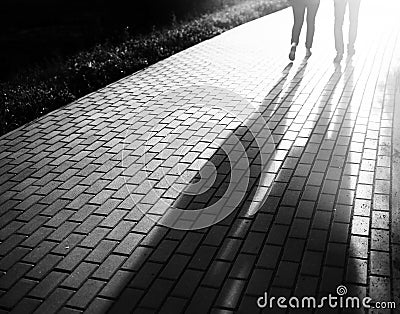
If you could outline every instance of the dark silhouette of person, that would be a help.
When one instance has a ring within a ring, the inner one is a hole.
[[[313,39],[315,30],[315,20],[318,9],[320,4],[320,0],[291,0],[291,2],[293,13],[294,21],[292,30],[291,45],[289,56],[289,58],[292,62],[295,58],[296,49],[299,42],[299,38],[303,24],[304,20],[305,11],[307,10],[307,25],[306,44],[305,42],[306,50],[306,57],[311,57],[311,48],[313,43]]]
[[[334,24],[335,46],[337,54],[334,60],[335,62],[339,62],[342,60],[344,52],[343,31],[344,16],[346,11],[346,7],[349,6],[349,40],[347,48],[348,48],[347,52],[349,57],[353,56],[355,53],[355,49],[354,47],[357,35],[358,29],[358,21],[360,4],[360,0],[334,0],[335,23]]]

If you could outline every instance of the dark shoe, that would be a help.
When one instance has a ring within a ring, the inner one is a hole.
[[[293,61],[295,60],[296,46],[292,46],[290,50],[289,57],[290,60]]]

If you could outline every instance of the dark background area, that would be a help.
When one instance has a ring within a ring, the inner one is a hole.
[[[15,73],[24,68],[35,65],[39,66],[44,63],[49,63],[70,54],[106,41],[120,41],[129,36],[149,32],[155,27],[167,26],[177,21],[185,20],[224,6],[234,4],[246,0],[154,0],[150,1],[102,0],[1,0],[0,8],[0,81],[5,81],[13,77]]]

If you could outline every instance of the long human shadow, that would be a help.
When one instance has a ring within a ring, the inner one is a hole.
[[[188,195],[183,192],[176,199],[174,207],[188,211],[201,209],[216,203],[227,190],[231,179],[229,157],[226,152],[230,149],[223,146],[229,142],[229,137],[238,138],[243,146],[250,166],[250,181],[238,206],[229,216],[213,226],[199,230],[191,231],[175,230],[160,226],[156,226],[132,254],[135,258],[131,261],[132,278],[122,280],[119,284],[119,296],[112,306],[111,312],[150,312],[154,309],[169,313],[169,300],[178,298],[183,304],[181,310],[176,306],[173,312],[203,313],[209,311],[213,301],[225,303],[230,299],[237,303],[242,294],[231,295],[232,291],[236,290],[235,285],[228,278],[229,265],[226,261],[231,260],[235,263],[235,267],[240,273],[253,268],[258,254],[268,233],[268,222],[260,221],[259,233],[263,239],[252,250],[250,255],[242,254],[239,248],[246,239],[251,223],[257,220],[258,214],[248,216],[248,210],[253,202],[262,172],[266,168],[261,163],[259,146],[246,122],[237,127],[210,159],[216,170],[214,181],[207,191],[198,195]],[[268,122],[276,115],[280,116],[285,113],[279,109],[282,103],[291,103],[301,84],[307,65],[306,59],[299,66],[292,79],[287,82],[293,64],[287,65],[273,87],[264,98],[258,110],[264,121]],[[204,289],[199,287],[200,283],[222,290],[220,296],[202,295]],[[282,133],[274,135],[274,130],[279,124],[272,122],[270,127],[275,141],[279,143]],[[195,184],[201,178],[201,169],[191,183]],[[220,278],[211,284],[212,277],[219,273]],[[180,299],[190,298],[185,303]],[[238,255],[248,258],[234,258]],[[289,110],[289,105],[283,110]],[[272,171],[274,177],[277,173]]]
[[[361,99],[357,99],[358,95],[354,95],[355,90],[358,79],[355,75],[355,67],[352,59],[347,59],[344,70],[336,66],[336,74],[342,76],[341,86],[335,85],[332,91],[341,93],[338,106],[332,108],[326,107],[331,114],[337,113],[338,120],[334,121],[338,127],[331,128],[333,132],[330,140],[336,144],[330,154],[325,176],[321,184],[322,188],[319,200],[323,199],[324,206],[319,209],[332,219],[330,224],[324,249],[323,265],[318,294],[321,298],[330,294],[337,297],[340,287],[346,287],[343,297],[359,297],[360,302],[366,295],[367,276],[368,234],[363,234],[357,226],[356,215],[368,215],[371,208],[371,200],[363,199],[364,195],[359,196],[356,192],[359,173],[359,168],[361,164],[363,151],[358,148],[360,142],[354,143],[352,139],[355,131],[356,121],[361,109]],[[361,308],[357,309],[351,308],[342,309],[344,313],[363,313],[368,310]],[[333,311],[329,309],[325,312]]]
[[[299,198],[300,202],[296,204],[291,224],[301,226],[303,230],[290,230],[289,238],[283,246],[288,248],[290,242],[296,242],[301,247],[293,251],[301,252],[298,257],[287,257],[285,251],[280,257],[278,263],[298,262],[297,275],[292,275],[292,283],[295,288],[291,295],[281,280],[283,276],[279,271],[273,274],[275,278],[269,288],[272,295],[297,296],[314,297],[318,300],[330,294],[334,297],[338,297],[337,290],[338,286],[345,286],[348,290],[345,296],[365,296],[366,274],[365,260],[368,246],[368,236],[351,236],[351,228],[353,223],[354,207],[368,212],[370,204],[361,200],[355,201],[355,194],[359,155],[351,150],[351,139],[357,114],[352,107],[352,98],[357,79],[354,75],[354,67],[350,59],[343,70],[338,64],[323,89],[323,95],[313,111],[320,117],[313,125],[309,137],[313,139],[315,155],[306,144],[307,159],[303,153],[298,155],[304,157],[303,166],[310,165],[305,181],[301,185]],[[289,313],[307,312],[312,313],[337,313],[327,305],[318,310],[293,310]],[[299,185],[298,178],[292,177],[287,181],[288,186]],[[289,208],[279,205],[277,211],[278,216]],[[359,309],[346,309],[345,313],[364,313]],[[348,119],[351,114],[354,119]],[[318,140],[322,133],[322,138]]]
[[[350,62],[343,73],[341,67],[336,67],[322,90],[319,101],[313,107],[310,116],[317,116],[306,122],[310,132],[304,132],[303,137],[307,136],[307,142],[302,146],[292,147],[272,186],[271,196],[259,215],[273,214],[273,220],[269,222],[270,232],[266,231],[268,237],[274,228],[277,234],[266,240],[270,247],[258,257],[269,270],[256,269],[254,274],[266,276],[256,286],[250,281],[247,291],[249,298],[242,298],[239,313],[258,312],[256,305],[257,296],[261,296],[267,291],[276,297],[284,296],[288,297],[293,296],[289,290],[295,289],[294,296],[302,296],[321,297],[330,294],[335,295],[338,285],[348,284],[349,291],[356,293],[356,286],[351,284],[358,283],[361,277],[357,263],[347,258],[354,243],[350,243],[348,236],[352,210],[351,206],[353,199],[351,194],[339,192],[339,188],[345,191],[351,188],[351,179],[343,176],[345,158],[349,152],[349,144],[338,140],[341,130],[352,126],[352,121],[342,119],[349,109],[351,98],[351,92],[354,88],[353,68]],[[281,97],[279,101],[274,100],[269,103],[276,105],[277,112],[285,117],[283,101],[291,102],[291,97]],[[279,142],[279,136],[286,133],[287,128],[282,128],[282,124],[277,123],[271,133],[276,135]],[[244,270],[254,267],[252,260],[243,260],[241,265]],[[316,171],[320,180],[316,184],[315,177],[311,178],[311,169]],[[338,178],[334,177],[339,184],[332,187],[332,177],[339,173]],[[286,313],[287,311],[274,308],[271,312]],[[315,145],[322,133],[325,137]],[[331,143],[340,143],[331,150]],[[328,128],[332,123],[340,127]],[[234,295],[235,287],[231,287],[231,295]],[[295,264],[304,264],[296,270]],[[322,313],[329,310],[325,306]],[[255,220],[262,218],[256,215]],[[225,298],[231,297],[228,292]]]

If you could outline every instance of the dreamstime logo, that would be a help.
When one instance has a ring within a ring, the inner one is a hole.
[[[157,223],[174,229],[189,230],[205,228],[217,223],[233,212],[248,195],[253,182],[252,177],[258,178],[247,209],[248,216],[254,215],[261,207],[267,198],[276,170],[275,164],[270,162],[275,152],[275,144],[265,118],[242,96],[225,89],[206,86],[190,86],[172,90],[159,96],[148,106],[137,112],[131,123],[124,140],[122,155],[123,174],[129,193],[137,208],[145,215]],[[186,208],[184,199],[191,199],[193,203],[199,204],[196,208]],[[259,170],[254,174],[254,168]]]
[[[342,296],[347,294],[347,288],[345,286],[341,285],[339,286],[338,286],[336,291],[339,296]]]
[[[392,301],[378,302],[373,302],[372,298],[368,297],[363,298],[352,296],[345,296],[348,292],[347,287],[341,285],[337,287],[336,292],[337,296],[330,294],[326,296],[319,298],[309,296],[297,297],[295,296],[288,298],[282,296],[280,297],[269,296],[267,292],[262,296],[257,299],[257,304],[259,308],[272,308],[276,307],[284,309],[290,308],[294,309],[309,308],[307,309],[326,308],[339,308],[343,309],[350,308],[361,308],[392,309],[396,309],[396,303]]]

